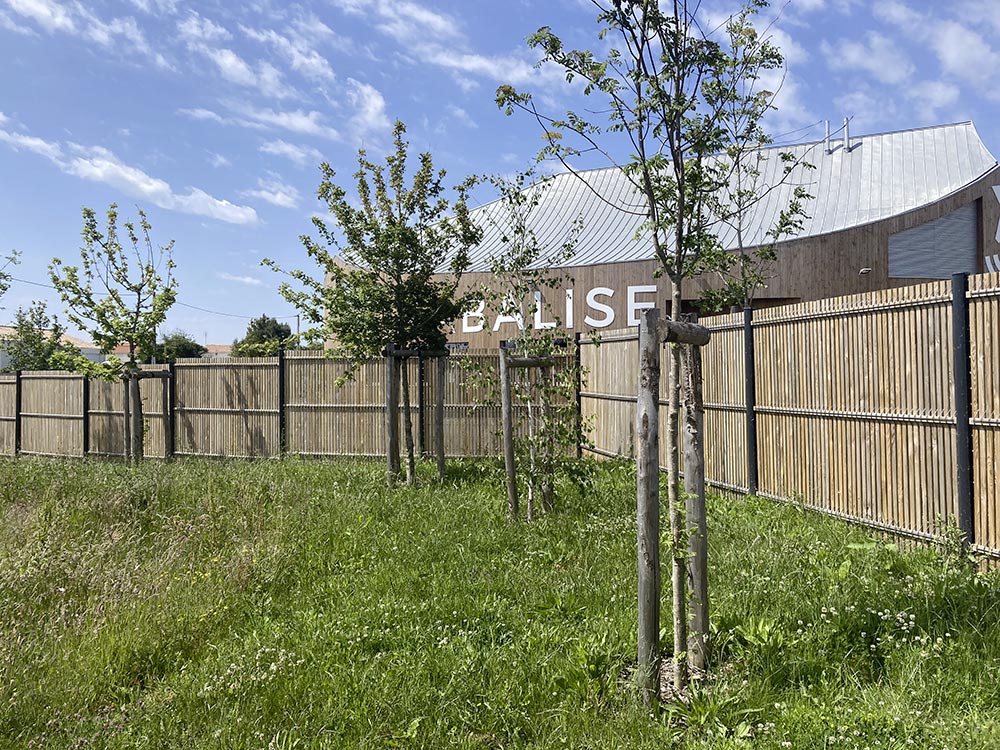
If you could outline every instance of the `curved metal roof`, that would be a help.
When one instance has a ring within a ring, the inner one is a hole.
[[[977,180],[998,164],[982,142],[972,122],[852,137],[847,151],[842,138],[831,140],[832,153],[826,154],[824,141],[768,148],[762,152],[760,186],[779,185],[752,207],[742,222],[745,247],[762,244],[779,211],[787,206],[796,186],[801,184],[812,197],[804,203],[806,218],[796,239],[839,231],[890,217],[938,201]],[[654,254],[648,232],[641,232],[644,200],[617,167],[554,176],[541,188],[536,186],[537,204],[527,215],[527,226],[534,232],[540,246],[554,252],[576,235],[569,257],[542,260],[536,265],[568,267],[650,259]],[[492,259],[502,253],[511,230],[509,214],[500,200],[472,210],[471,214],[484,231],[484,239],[471,253],[473,271],[489,271]],[[782,183],[784,166],[780,153],[790,153],[814,168],[797,167]],[[725,248],[736,248],[736,229],[720,222],[716,230]]]

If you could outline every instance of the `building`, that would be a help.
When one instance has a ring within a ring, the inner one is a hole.
[[[800,234],[779,243],[769,282],[755,293],[755,306],[771,306],[916,284],[960,272],[975,273],[1000,270],[1000,168],[979,137],[972,122],[853,137],[845,131],[843,137],[764,150],[760,185],[778,185],[784,165],[777,154],[788,151],[812,168],[799,167],[746,215],[740,226],[745,248],[763,243],[777,213],[786,206],[796,185],[802,185],[812,197],[805,203],[806,218]],[[575,237],[570,255],[551,266],[553,275],[563,279],[545,302],[570,331],[616,329],[637,324],[640,309],[667,306],[671,284],[666,277],[656,278],[657,265],[648,234],[643,232],[642,198],[616,168],[555,176],[541,194],[528,222],[543,247],[556,249]],[[502,203],[495,202],[473,210],[472,216],[484,228],[484,240],[473,250],[471,272],[464,279],[472,287],[491,283],[490,260],[503,251],[509,228]],[[520,322],[513,317],[498,316],[482,304],[454,323],[454,340],[488,347],[517,334]],[[706,274],[685,284],[684,299],[693,300],[718,280]],[[734,227],[719,225],[720,240],[729,251],[739,248]],[[535,325],[553,322],[536,311]]]
[[[64,333],[60,339],[65,344],[77,347],[83,356],[93,362],[103,362],[106,358],[93,343]],[[0,325],[0,370],[8,368],[11,362],[10,357],[3,344],[4,340],[17,335],[17,330],[15,326]],[[51,338],[51,331],[48,331],[48,338]]]

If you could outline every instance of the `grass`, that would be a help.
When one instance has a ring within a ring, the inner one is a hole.
[[[529,527],[504,522],[501,478],[494,463],[472,461],[452,467],[448,483],[390,492],[382,487],[382,466],[365,462],[151,463],[135,470],[115,463],[0,461],[0,747],[7,748],[553,748],[910,748],[996,748],[1000,743],[1000,587],[995,575],[974,573],[961,559],[926,551],[906,552],[836,521],[757,499],[710,501],[714,662],[711,683],[652,717],[620,682],[635,649],[634,479],[626,464],[602,464],[585,493],[566,492],[561,509]]]

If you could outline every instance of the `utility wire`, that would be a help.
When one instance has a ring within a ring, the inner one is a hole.
[[[221,316],[248,320],[252,320],[260,316],[244,315],[236,314],[209,309],[177,301],[176,305],[192,309],[209,314]],[[10,279],[12,281],[55,290],[55,287],[50,284],[29,280],[11,276]],[[296,315],[287,315],[285,316],[272,316],[279,320],[284,319],[293,319],[299,317]],[[102,294],[98,296],[106,296],[108,295]]]

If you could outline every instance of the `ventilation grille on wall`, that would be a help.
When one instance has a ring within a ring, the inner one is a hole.
[[[978,269],[977,256],[978,252],[977,231],[978,225],[976,203],[970,203],[940,218],[889,236],[889,277],[894,278],[918,278],[941,279],[948,278],[955,273],[976,273]]]

